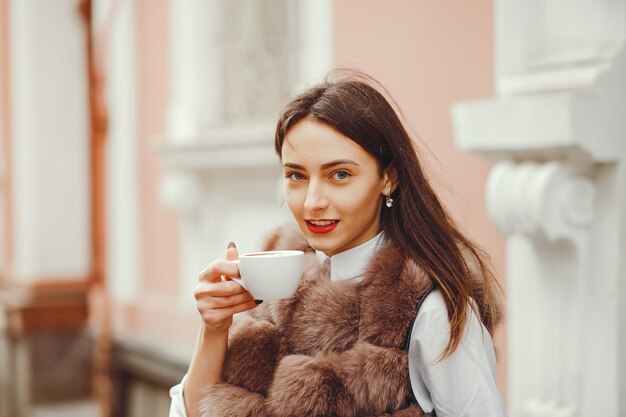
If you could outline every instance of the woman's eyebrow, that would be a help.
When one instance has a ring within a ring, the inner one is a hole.
[[[339,165],[346,164],[350,164],[360,166],[357,162],[347,159],[338,159],[325,163],[321,165],[321,169],[323,170]],[[304,166],[289,162],[285,162],[283,165],[284,168],[291,168],[301,170],[305,170],[306,168]]]
[[[301,170],[305,170],[305,167],[301,165],[295,164],[296,163],[285,162],[283,165],[284,168],[291,168]]]
[[[361,166],[354,161],[350,159],[337,159],[329,162],[322,164],[322,170],[334,167],[334,166],[346,164]],[[284,168],[298,169],[302,171],[306,171],[305,167],[301,165],[295,164],[292,162],[285,162],[283,165]]]
[[[323,170],[326,169],[333,167],[337,165],[348,164],[359,166],[360,165],[356,162],[352,160],[346,159],[339,159],[323,164],[321,167]]]

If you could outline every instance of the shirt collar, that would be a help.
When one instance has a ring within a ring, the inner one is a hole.
[[[361,280],[366,270],[370,260],[374,254],[384,242],[384,237],[382,231],[380,233],[368,241],[358,246],[334,255],[330,257],[330,277],[333,282],[342,280],[355,279]],[[321,263],[328,258],[322,251],[316,251],[316,254]]]

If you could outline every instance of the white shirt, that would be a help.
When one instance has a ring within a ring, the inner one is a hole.
[[[408,352],[409,376],[414,395],[422,409],[427,413],[435,410],[438,417],[494,417],[507,416],[496,386],[496,364],[493,343],[489,333],[472,310],[468,309],[468,318],[460,344],[452,355],[441,361],[435,363],[443,351],[449,340],[450,330],[445,302],[439,290],[434,290],[425,299],[417,315],[412,331]],[[382,233],[359,246],[330,257],[331,281],[337,281],[351,279],[361,280],[371,258],[384,241]],[[187,417],[182,394],[185,377],[182,382],[169,390],[172,401],[169,417]],[[321,252],[317,252],[318,258],[323,262],[327,257]]]

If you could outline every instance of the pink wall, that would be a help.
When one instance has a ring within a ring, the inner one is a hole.
[[[454,142],[449,108],[455,102],[472,98],[492,96],[494,92],[492,0],[482,0],[466,3],[450,0],[433,0],[429,1],[399,0],[382,4],[376,0],[343,0],[334,3],[334,18],[335,62],[336,66],[357,68],[375,77],[388,89],[403,111],[407,124],[414,133],[426,167],[444,202],[467,235],[483,246],[492,257],[496,272],[504,283],[504,240],[488,219],[484,202],[484,185],[490,165],[474,155],[459,151]],[[496,347],[498,354],[498,384],[503,397],[506,386],[505,327],[501,326],[496,335]]]
[[[156,151],[165,130],[166,108],[169,84],[168,25],[167,0],[138,0],[137,5],[137,41],[138,123],[140,166],[141,213],[142,273],[140,287],[146,290],[166,294],[176,293],[178,277],[178,246],[175,214],[167,211],[157,200],[158,186],[163,174],[162,169],[156,156]]]
[[[177,219],[175,214],[166,210],[158,200],[158,188],[165,172],[157,156],[157,150],[163,139],[169,91],[169,21],[167,0],[138,0],[136,4],[137,96],[138,155],[140,202],[139,211],[140,261],[139,296],[136,303],[126,304],[114,300],[113,312],[116,331],[159,340],[165,344],[186,345],[192,346],[198,326],[197,314],[182,312],[179,306],[178,286],[180,281],[179,270]]]

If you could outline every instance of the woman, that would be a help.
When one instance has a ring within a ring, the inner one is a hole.
[[[247,415],[300,416],[420,416],[427,412],[441,416],[504,416],[505,412],[495,386],[495,357],[491,335],[501,316],[497,295],[498,285],[483,258],[483,253],[457,229],[440,203],[422,171],[409,136],[390,104],[368,79],[353,76],[313,87],[295,98],[282,113],[277,126],[274,146],[283,166],[285,199],[297,223],[298,229],[281,228],[270,237],[265,249],[300,249],[305,251],[305,272],[298,292],[291,299],[261,303],[228,277],[239,277],[234,244],[229,245],[226,260],[216,260],[202,272],[195,295],[203,325],[189,371],[182,383],[172,389],[171,416]],[[233,314],[249,310],[248,314],[230,330]]]

